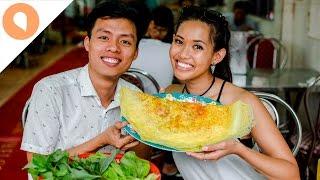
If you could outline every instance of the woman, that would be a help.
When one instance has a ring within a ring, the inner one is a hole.
[[[209,97],[225,105],[228,105],[240,100],[254,107],[254,113],[255,125],[249,135],[256,141],[263,153],[258,152],[247,147],[237,140],[229,140],[216,144],[204,146],[202,152],[194,153],[190,152],[184,153],[174,153],[174,158],[177,166],[184,179],[277,179],[299,179],[299,171],[296,161],[281,134],[265,108],[258,98],[249,92],[236,86],[231,83],[232,79],[229,64],[229,45],[230,33],[227,22],[221,14],[215,11],[211,11],[193,6],[184,8],[178,22],[170,51],[170,57],[175,76],[184,84],[176,85],[172,85],[167,88],[167,92],[179,92],[192,94]]]
[[[160,6],[155,9],[152,12],[151,20],[150,20],[145,37],[153,39],[157,39],[162,41],[163,42],[170,43],[172,42],[172,38],[174,26],[174,18],[171,10],[168,8],[164,6]]]

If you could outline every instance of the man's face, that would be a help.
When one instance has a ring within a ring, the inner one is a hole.
[[[246,12],[242,9],[234,9],[234,20],[236,25],[242,25],[240,24],[244,23],[246,16]]]
[[[137,35],[135,25],[130,21],[126,19],[122,18],[113,19],[105,17],[97,19],[91,33],[91,37],[86,37],[84,43],[85,47],[88,52],[89,56],[89,67],[90,77],[92,78],[115,79],[128,70],[132,62],[137,56],[137,49],[136,45],[137,41]]]

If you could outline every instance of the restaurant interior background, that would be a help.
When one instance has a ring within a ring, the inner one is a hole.
[[[85,14],[90,11],[99,0],[75,0],[47,29],[8,66],[0,75],[0,121],[5,126],[3,121],[8,115],[1,116],[4,112],[2,108],[11,101],[18,102],[14,99],[27,84],[29,89],[24,93],[30,93],[32,86],[29,82],[35,81],[35,78],[42,78],[38,75],[59,60],[66,54],[75,48],[81,46],[81,41],[85,34],[82,27]],[[319,23],[320,15],[320,1],[316,0],[250,0],[255,5],[248,17],[258,23],[259,27],[259,32],[266,37],[270,37],[278,39],[286,48],[288,60],[285,69],[305,68],[320,73],[320,27]],[[21,167],[26,163],[26,159],[13,159],[14,153],[20,153],[19,158],[23,158],[24,153],[19,151],[22,130],[21,125],[14,127],[14,138],[8,139],[8,134],[0,138],[0,177],[27,177],[21,172]],[[232,12],[232,8],[235,0],[195,0],[195,3],[217,5],[211,8],[220,10],[226,14]],[[297,112],[304,130],[309,130],[306,114],[302,102],[297,108]],[[152,5],[166,5],[176,11],[178,0],[154,0]],[[319,157],[319,154],[313,157],[312,175],[310,177],[315,178],[316,166],[316,161]],[[306,158],[297,159],[300,166],[305,166]],[[77,26],[67,26],[72,23]],[[284,93],[280,95],[284,100]],[[294,101],[296,96],[292,96],[293,100]],[[15,116],[20,118],[21,114]],[[17,112],[22,112],[22,108]],[[306,84],[307,82],[299,82]],[[69,18],[65,19],[67,15]]]

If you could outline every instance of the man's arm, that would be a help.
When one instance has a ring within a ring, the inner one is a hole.
[[[111,145],[117,148],[125,151],[126,150],[135,146],[139,144],[134,138],[129,135],[125,136],[121,135],[121,128],[122,128],[128,124],[125,122],[116,122],[114,125],[108,128],[103,132],[92,139],[84,143],[69,149],[67,149],[70,157],[85,153],[92,152],[102,147],[107,145]],[[27,152],[27,156],[28,162],[31,161],[33,153],[31,152]]]

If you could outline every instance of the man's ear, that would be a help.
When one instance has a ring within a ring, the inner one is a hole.
[[[211,64],[215,65],[216,64],[220,63],[224,58],[226,55],[226,50],[227,49],[223,48],[218,51],[214,53],[213,58]]]
[[[84,40],[84,46],[87,52],[89,51],[89,47],[90,39],[87,35]]]

